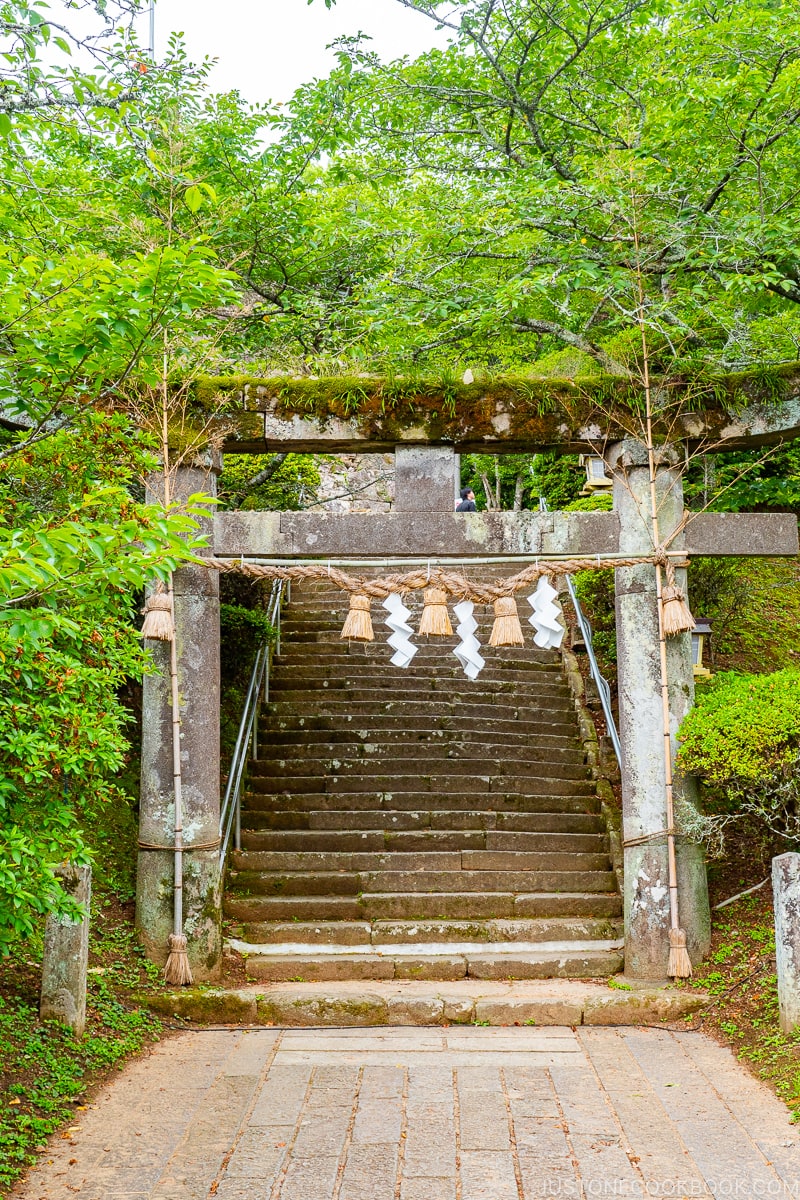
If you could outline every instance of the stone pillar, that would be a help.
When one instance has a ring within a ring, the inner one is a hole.
[[[192,973],[198,981],[217,977],[221,961],[221,910],[218,856],[220,797],[220,646],[218,573],[190,565],[177,570],[174,580],[178,674],[180,698],[184,865],[184,924]],[[140,817],[136,915],[137,926],[148,958],[163,965],[173,921],[174,840],[174,802],[172,768],[172,732],[168,642],[149,642],[157,672],[144,677],[143,698]],[[195,493],[215,494],[219,462],[209,462],[176,469],[170,482],[174,500],[182,500]],[[149,498],[163,496],[163,476],[149,480]],[[213,554],[213,522],[202,521],[203,530],[209,537],[208,554]]]
[[[655,570],[652,565],[616,570],[616,615],[620,733],[623,756],[622,783],[624,840],[628,843],[666,830],[665,775]],[[625,973],[633,978],[665,979],[668,959],[669,906],[666,837],[660,836],[624,848]],[[614,507],[620,518],[620,551],[633,556],[653,553],[647,449],[640,441],[628,440],[611,447],[606,457],[614,477]],[[703,848],[679,837],[677,851],[680,924],[686,930],[690,957],[698,963],[710,945],[710,918]],[[677,731],[694,698],[690,634],[668,639],[667,654],[671,735],[675,752]],[[684,513],[681,474],[662,449],[657,471],[657,493],[660,536],[664,539],[678,526]],[[696,784],[675,772],[675,804],[681,799],[696,804]],[[685,571],[678,571],[678,582],[685,587]],[[680,550],[682,542],[677,538],[672,547]]]
[[[457,470],[456,457],[451,447],[414,447],[398,446],[395,450],[395,511],[406,512],[445,512],[450,513],[454,511],[454,482]]]
[[[800,853],[790,852],[774,858],[772,864],[772,875],[776,940],[776,963],[780,1021],[783,1032],[789,1034],[800,1025]]]
[[[57,874],[62,884],[75,902],[83,906],[84,918],[78,921],[48,916],[45,927],[40,1006],[40,1015],[43,1020],[56,1019],[71,1028],[77,1037],[81,1037],[85,1029],[87,976],[91,889],[91,868],[71,866],[58,867]]]

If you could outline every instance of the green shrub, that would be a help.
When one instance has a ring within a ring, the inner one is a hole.
[[[689,569],[689,603],[695,616],[711,619],[713,630],[711,645],[713,661],[723,658],[723,666],[747,672],[775,671],[800,656],[800,568],[794,559],[694,558]]]
[[[225,681],[241,681],[249,678],[255,656],[259,647],[266,641],[273,640],[277,632],[262,609],[246,607],[238,604],[222,603],[220,607],[221,649],[222,676]]]
[[[709,840],[719,836],[726,823],[745,817],[757,817],[773,834],[793,840],[800,838],[800,671],[786,670],[767,675],[745,675],[723,672],[699,693],[696,705],[681,725],[679,763],[683,770],[702,779],[707,812],[699,832]]]
[[[221,641],[221,708],[220,721],[221,751],[224,758],[229,758],[234,748],[244,707],[245,699],[256,654],[262,644],[275,638],[277,632],[262,608],[222,602],[220,609]]]
[[[582,496],[566,505],[564,511],[571,512],[613,511],[613,497],[610,491],[606,491]]]

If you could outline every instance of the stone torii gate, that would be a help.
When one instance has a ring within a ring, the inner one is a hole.
[[[605,400],[602,410],[562,403],[544,417],[528,390],[484,394],[479,385],[463,388],[464,400],[447,415],[441,396],[410,394],[389,407],[383,394],[376,403],[367,382],[357,381],[365,403],[350,417],[336,393],[320,404],[317,381],[235,381],[205,380],[210,394],[232,393],[239,414],[224,447],[226,453],[302,452],[355,453],[394,451],[396,498],[392,513],[220,512],[207,522],[208,555],[236,559],[447,558],[617,554],[633,557],[653,554],[648,457],[645,445],[630,433],[630,416]],[[663,979],[666,973],[669,920],[662,717],[654,569],[646,565],[615,571],[624,846],[625,971],[632,978]],[[181,701],[185,869],[184,907],[192,968],[197,979],[214,979],[221,960],[219,845],[219,583],[216,571],[187,566],[175,575],[176,630]],[[795,556],[798,552],[797,520],[788,514],[695,513],[684,528],[682,477],[675,444],[719,450],[762,445],[800,436],[800,403],[792,389],[781,403],[747,405],[734,416],[722,407],[670,417],[669,442],[658,454],[656,480],[661,538],[688,556]],[[549,450],[602,454],[615,483],[613,512],[455,514],[453,500],[459,452],[534,453]],[[155,962],[163,962],[172,921],[172,771],[166,646],[156,642],[154,654],[161,673],[144,679],[137,921],[146,950]],[[681,917],[692,959],[699,962],[709,947],[710,920],[703,855],[700,846],[679,838],[677,856]],[[668,654],[670,722],[673,739],[694,698],[690,635],[669,639]],[[179,469],[172,491],[177,501],[199,491],[214,495],[220,459],[211,456]],[[696,801],[693,779],[677,779],[678,793],[691,804]]]

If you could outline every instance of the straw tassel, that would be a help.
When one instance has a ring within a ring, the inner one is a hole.
[[[347,616],[341,635],[341,639],[368,642],[375,640],[370,613],[371,603],[370,599],[367,595],[360,593],[352,593],[350,599],[350,610]]]
[[[157,591],[147,598],[143,611],[144,618],[141,634],[142,639],[172,642],[174,635],[174,629],[169,595],[162,591]]]
[[[433,587],[424,590],[424,605],[419,628],[419,635],[424,634],[442,636],[450,636],[453,632],[447,608],[447,593],[441,589]]]
[[[506,646],[524,646],[524,639],[518,615],[517,603],[513,596],[499,598],[494,604],[495,620],[489,641],[489,645],[493,647]]]
[[[168,957],[164,968],[163,977],[165,982],[172,985],[183,986],[191,984],[193,980],[188,958],[187,945],[187,937],[182,933],[171,933],[168,939]]]
[[[670,637],[694,630],[695,622],[688,606],[684,592],[676,583],[674,566],[667,558],[666,567],[667,582],[662,593],[663,608],[662,613],[663,628],[665,636]]]
[[[671,928],[669,934],[670,948],[668,970],[668,977],[673,978],[692,978],[692,966],[687,947],[687,940],[685,931],[680,928]]]

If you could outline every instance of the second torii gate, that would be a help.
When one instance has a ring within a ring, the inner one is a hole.
[[[395,452],[396,505],[392,513],[220,512],[208,523],[209,555],[231,559],[448,558],[618,554],[634,557],[653,555],[647,448],[610,412],[566,421],[563,410],[524,428],[515,406],[484,398],[473,419],[462,411],[451,428],[437,410],[427,424],[420,420],[420,404],[385,417],[371,409],[346,419],[332,411],[309,416],[300,398],[294,410],[272,381],[241,385],[238,438],[229,438],[225,452]],[[616,570],[618,664],[623,806],[626,975],[644,979],[665,978],[669,922],[663,745],[655,571],[646,565]],[[219,875],[219,587],[216,572],[192,566],[176,573],[175,595],[182,720],[186,926],[195,977],[214,978],[221,958]],[[573,513],[453,513],[457,451],[532,452],[552,448],[603,454],[614,481],[614,512]],[[145,678],[137,918],[145,946],[155,961],[163,961],[171,922],[172,857],[170,728],[166,673]],[[797,520],[788,514],[695,513],[685,526],[681,468],[673,444],[659,453],[656,478],[661,539],[689,555],[793,556],[798,553]],[[767,413],[758,406],[735,417],[724,411],[687,414],[672,439],[726,449],[796,436],[800,431],[800,406],[793,396]],[[702,848],[681,838],[677,851],[681,918],[692,959],[697,962],[709,948],[710,920]],[[694,698],[690,638],[686,634],[669,641],[670,719],[673,739]],[[219,463],[210,458],[179,469],[175,499],[203,490],[213,494]],[[685,801],[696,802],[693,780],[677,781]]]

